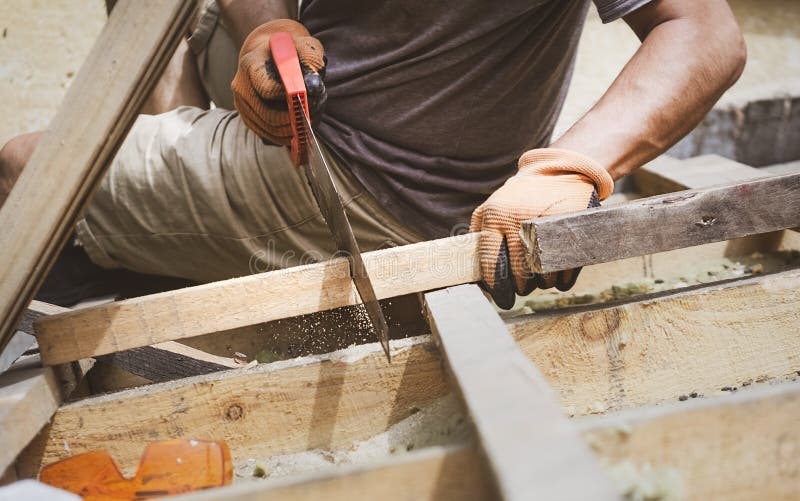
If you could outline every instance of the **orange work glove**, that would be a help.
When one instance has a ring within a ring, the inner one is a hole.
[[[556,273],[542,275],[531,272],[526,249],[520,237],[521,222],[537,217],[581,210],[599,206],[599,201],[608,197],[613,190],[613,180],[606,170],[590,158],[575,152],[552,148],[530,150],[521,156],[518,165],[518,173],[510,178],[472,213],[470,232],[481,232],[479,250],[483,279],[482,285],[492,296],[497,305],[507,310],[514,305],[515,294],[526,295],[538,287],[543,289],[555,287],[564,292],[574,285],[580,269],[568,270]]]
[[[287,32],[291,34],[296,46],[306,86],[310,112],[313,118],[320,113],[327,97],[323,81],[326,62],[323,47],[319,40],[311,36],[304,26],[294,20],[280,19],[265,23],[253,30],[243,43],[239,56],[238,70],[231,85],[235,106],[246,125],[264,140],[277,145],[290,145],[292,133],[284,88],[273,60],[269,44],[270,35],[279,32]]]

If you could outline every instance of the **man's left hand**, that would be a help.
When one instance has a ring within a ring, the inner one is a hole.
[[[470,231],[481,232],[479,244],[480,261],[483,274],[482,286],[490,293],[498,306],[507,310],[513,306],[516,294],[527,295],[538,287],[544,289],[554,287],[565,292],[574,285],[580,269],[569,270],[543,275],[531,273],[525,247],[520,236],[521,223],[537,217],[576,211],[599,206],[599,201],[608,197],[613,190],[613,180],[606,170],[590,158],[575,152],[552,148],[529,150],[519,159],[519,172],[510,178],[473,212]]]

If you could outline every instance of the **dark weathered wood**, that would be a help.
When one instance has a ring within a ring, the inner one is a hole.
[[[117,6],[67,93],[61,107],[0,211],[0,301],[0,351],[10,339],[29,302],[44,279],[53,261],[72,231],[75,220],[136,117],[137,113],[184,34],[197,3],[181,0],[138,0],[121,3]]]
[[[687,191],[637,200],[614,206],[539,218],[523,223],[522,236],[532,254],[532,268],[538,272],[551,272],[626,258],[790,228],[800,225],[800,173],[752,180],[747,182]]]
[[[160,382],[211,373],[236,367],[234,363],[219,363],[194,357],[186,353],[179,353],[173,350],[165,349],[155,346],[146,346],[98,357],[98,361],[115,366],[131,373],[145,378],[152,382]],[[214,357],[220,359],[223,357]]]
[[[452,378],[456,384],[473,423],[502,498],[508,500],[551,499],[618,499],[613,487],[561,408],[548,384],[538,370],[523,354],[514,342],[501,318],[476,285],[464,285],[430,293],[425,296],[432,327]]]

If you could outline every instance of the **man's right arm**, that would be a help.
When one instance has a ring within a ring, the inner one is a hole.
[[[218,0],[221,15],[235,43],[240,47],[249,34],[256,28],[264,23],[277,19],[297,19],[297,0]]]

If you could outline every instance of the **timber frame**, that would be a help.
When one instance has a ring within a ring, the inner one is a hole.
[[[379,299],[409,302],[421,320],[405,315],[399,325],[415,327],[392,341],[391,365],[376,342],[353,348],[325,345],[328,351],[271,363],[234,360],[230,352],[205,353],[201,345],[286,328],[279,322],[349,311],[358,300],[344,258],[74,310],[30,304],[28,323],[18,323],[80,210],[135,117],[138,107],[174,48],[192,12],[182,0],[121,2],[70,92],[50,134],[31,162],[34,167],[0,212],[0,242],[13,250],[0,265],[0,334],[15,363],[0,376],[0,471],[12,471],[11,477],[35,477],[44,464],[81,452],[105,448],[128,471],[149,441],[181,437],[227,441],[234,459],[263,458],[320,449],[343,450],[378,434],[451,394],[457,396],[475,439],[388,456],[379,461],[281,480],[237,484],[180,497],[187,500],[324,499],[611,499],[648,494],[694,498],[790,498],[797,495],[800,466],[800,381],[800,263],[788,259],[781,269],[692,286],[683,285],[612,302],[567,307],[503,319],[474,283],[481,279],[474,234],[367,253],[363,255]],[[639,269],[678,268],[709,253],[741,257],[757,252],[800,253],[800,211],[800,173],[774,175],[713,156],[686,161],[659,159],[633,175],[635,189],[647,198],[527,222],[523,231],[535,269],[546,272],[586,265],[582,276],[611,284]],[[138,378],[130,388],[93,395],[80,380],[96,360]],[[34,191],[34,177],[57,164],[63,148],[74,153],[84,149],[72,176]],[[82,115],[83,94],[108,82],[102,78],[120,79],[101,101],[109,106],[91,108],[72,130],[65,126]],[[45,222],[35,232],[15,222],[23,211],[39,211]],[[134,25],[140,46],[135,52],[111,35]],[[287,287],[300,292],[291,303],[283,301]],[[39,353],[20,356],[31,344],[35,335]],[[134,70],[126,77],[117,71],[126,60]],[[34,198],[52,201],[52,208],[39,208]],[[699,175],[690,162],[708,167]]]

